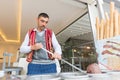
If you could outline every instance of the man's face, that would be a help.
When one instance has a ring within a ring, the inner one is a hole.
[[[44,29],[46,26],[48,22],[49,18],[41,17],[39,17],[38,20],[38,27],[42,29]]]

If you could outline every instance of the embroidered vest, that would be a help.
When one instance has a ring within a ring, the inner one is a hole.
[[[46,45],[46,49],[52,52],[53,51],[52,44],[52,31],[51,30],[47,28],[45,31],[45,35]],[[36,32],[35,30],[34,32],[34,28],[32,29],[30,29],[28,33],[29,35],[29,45],[34,45],[35,44]],[[32,60],[32,56],[33,58],[34,51],[31,51],[31,52],[27,54],[27,58],[26,61],[31,62]],[[48,53],[48,57],[51,59],[54,59],[50,56],[52,55]]]

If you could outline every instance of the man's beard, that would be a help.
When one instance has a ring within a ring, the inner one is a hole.
[[[40,29],[43,30],[45,29],[45,26],[39,26]]]

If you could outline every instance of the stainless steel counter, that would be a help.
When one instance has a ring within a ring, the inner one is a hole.
[[[119,74],[120,76],[120,72],[111,72],[100,74],[88,74],[76,72],[65,72],[63,73],[57,74],[53,74],[39,75],[34,75],[30,76],[24,75],[17,75],[19,76],[13,75],[5,75],[5,76],[0,78],[0,80],[119,80],[120,78]]]

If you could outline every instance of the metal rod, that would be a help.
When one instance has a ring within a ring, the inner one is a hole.
[[[86,72],[77,67],[67,61],[63,59],[60,60],[66,63],[77,70],[83,73],[84,73]]]
[[[60,60],[66,63],[77,70],[83,73],[87,73],[86,72],[79,68],[75,66],[67,61],[63,59]],[[42,47],[43,50],[53,55],[53,53],[43,48]]]

